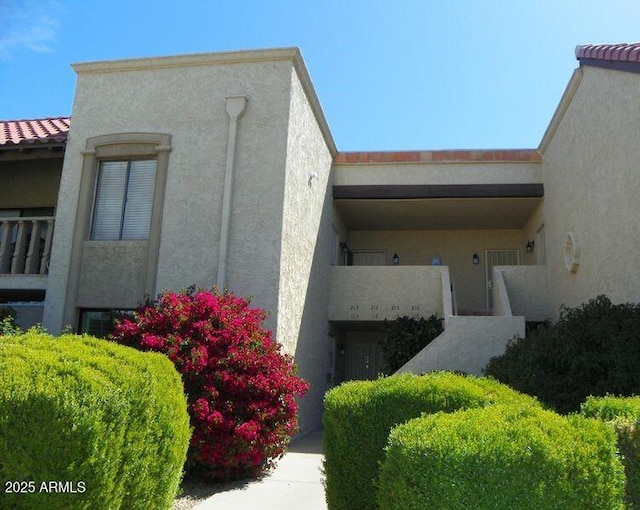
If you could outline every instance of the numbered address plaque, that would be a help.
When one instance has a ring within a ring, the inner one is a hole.
[[[399,303],[390,305],[388,304],[383,305],[378,303],[367,303],[363,304],[357,303],[350,303],[345,313],[347,320],[381,321],[386,319],[391,320],[401,317],[407,316],[411,318],[420,318],[426,316],[423,312],[424,307],[419,304],[407,304],[403,305]]]

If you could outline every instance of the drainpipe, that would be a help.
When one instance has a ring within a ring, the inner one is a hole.
[[[232,200],[233,180],[236,156],[236,145],[238,125],[238,120],[246,110],[246,97],[242,96],[226,97],[226,111],[229,116],[229,132],[227,150],[225,179],[222,205],[223,205],[219,247],[218,269],[217,274],[217,287],[219,291],[223,291],[226,286],[226,276],[230,227],[231,218]]]

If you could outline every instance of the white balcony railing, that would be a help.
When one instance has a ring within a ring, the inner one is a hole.
[[[4,275],[47,275],[51,251],[54,223],[55,217],[30,217],[0,218],[0,277]]]

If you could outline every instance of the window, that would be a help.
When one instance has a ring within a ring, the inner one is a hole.
[[[97,180],[91,240],[119,240],[148,239],[153,206],[157,164],[155,159],[137,160],[105,161],[100,164]]]
[[[126,308],[135,307],[148,295],[155,295],[162,222],[162,214],[171,148],[171,135],[158,133],[123,132],[96,136],[87,139],[84,149],[79,152],[83,158],[70,258],[68,260],[68,298],[64,305],[63,323],[78,324],[78,306],[98,308],[103,307]],[[118,274],[119,281],[108,282],[106,278],[99,282],[88,278],[89,283],[85,285],[84,275],[93,275],[102,270],[102,260],[108,260],[112,267],[130,268],[126,253],[135,257],[139,270],[135,281],[126,280],[126,289],[121,282],[124,272]],[[141,239],[133,247],[120,246],[112,241],[121,239]],[[135,248],[128,252],[118,248]],[[93,251],[91,256],[85,248]]]
[[[116,322],[132,316],[134,311],[128,310],[106,310],[86,309],[80,311],[80,321],[78,331],[81,334],[85,333],[100,338],[106,338],[112,332]]]

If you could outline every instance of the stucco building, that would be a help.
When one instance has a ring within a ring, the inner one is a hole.
[[[303,430],[319,424],[323,391],[343,379],[375,377],[380,364],[377,337],[384,319],[437,315],[445,319],[446,331],[404,368],[417,371],[441,368],[479,372],[491,355],[500,353],[509,337],[524,333],[526,323],[556,318],[560,304],[574,306],[604,292],[614,301],[640,301],[637,200],[640,190],[640,44],[577,47],[578,64],[539,147],[532,149],[345,153],[337,150],[299,50],[295,48],[74,64],[78,79],[72,118],[4,122],[0,138],[0,300],[16,309],[24,322],[41,322],[54,334],[67,325],[77,330],[100,331],[114,310],[129,310],[164,289],[218,286],[252,298],[255,305],[271,311],[267,325],[313,387],[301,406]]]

